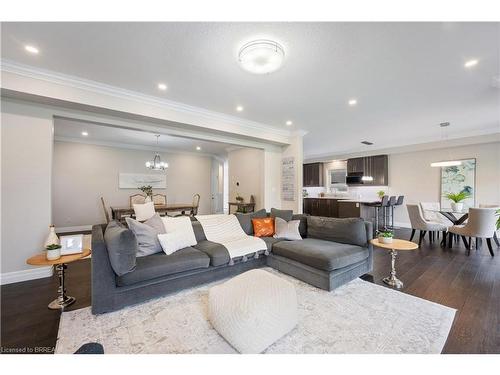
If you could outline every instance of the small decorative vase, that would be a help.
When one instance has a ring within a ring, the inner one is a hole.
[[[58,249],[46,250],[46,256],[47,260],[56,260],[60,258],[61,256],[61,250],[59,247]]]
[[[455,211],[462,211],[463,209],[463,203],[460,203],[452,202],[451,205],[452,210]]]
[[[50,225],[49,228],[49,233],[46,240],[44,244],[44,247],[46,247],[53,244],[60,244],[59,239],[55,232],[55,227],[54,225]]]
[[[391,237],[379,237],[379,242],[386,244],[390,244],[393,243],[393,238]]]

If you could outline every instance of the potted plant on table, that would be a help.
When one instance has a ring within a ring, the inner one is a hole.
[[[146,196],[145,202],[152,202],[153,200],[153,195],[152,186],[148,185],[143,186],[139,187],[139,191],[140,189]]]
[[[393,242],[394,234],[392,231],[386,230],[384,231],[379,232],[378,237],[378,239],[380,243],[389,244]]]
[[[56,260],[60,258],[61,256],[61,245],[57,244],[50,244],[45,247],[45,248],[47,252],[46,255],[47,260]]]
[[[463,205],[462,201],[469,198],[472,195],[464,190],[458,193],[449,193],[445,194],[446,198],[452,201],[451,206],[452,210],[455,211],[462,211],[463,209]]]
[[[238,203],[243,203],[244,199],[243,197],[238,194],[240,193],[237,193],[235,198]]]
[[[382,199],[385,195],[385,191],[381,190],[377,192],[377,194],[380,200],[382,200]]]

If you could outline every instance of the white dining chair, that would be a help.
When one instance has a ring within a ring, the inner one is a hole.
[[[443,232],[443,238],[446,238],[447,227],[440,222],[426,221],[424,218],[422,210],[419,204],[407,204],[407,208],[411,225],[412,231],[410,238],[410,242],[413,238],[416,230],[420,230],[419,241],[419,247],[424,237],[427,232]],[[430,236],[431,243],[434,237]]]
[[[470,255],[471,241],[467,242],[466,237],[480,239],[486,239],[489,251],[492,257],[494,254],[491,241],[494,237],[496,230],[496,208],[470,208],[468,222],[463,225],[455,225],[449,228],[449,233],[460,235],[467,248],[467,255]]]

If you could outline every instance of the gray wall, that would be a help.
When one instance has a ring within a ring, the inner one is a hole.
[[[56,227],[69,227],[89,225],[104,222],[104,216],[99,198],[103,196],[108,206],[128,206],[130,195],[141,192],[134,189],[118,189],[118,176],[120,172],[151,173],[163,173],[147,170],[144,165],[145,161],[152,159],[155,152],[77,143],[56,141],[54,145],[52,195],[53,220]],[[167,153],[160,153],[162,160],[169,162],[169,167],[166,172],[167,178],[167,189],[153,189],[156,193],[167,194],[167,203],[191,203],[193,194],[197,193],[201,195],[199,214],[210,214],[210,189],[211,157],[191,154]]]
[[[264,150],[248,148],[240,148],[242,149],[233,150],[228,153],[228,166],[229,188],[229,202],[235,202],[236,194],[240,194],[244,198],[245,202],[249,202],[252,194],[255,198],[256,210],[260,209],[264,207]],[[236,209],[233,205],[231,213]],[[239,182],[239,186],[235,185]]]
[[[2,99],[1,140],[1,199],[2,203],[1,216],[1,274],[26,270],[33,270],[33,267],[26,264],[26,259],[42,250],[44,241],[47,235],[51,217],[50,195],[53,125],[52,114],[44,109],[9,101]]]

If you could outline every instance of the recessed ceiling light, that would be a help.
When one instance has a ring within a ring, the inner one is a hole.
[[[367,145],[373,145],[373,142],[368,141],[364,140],[366,141],[361,141],[362,144]]]
[[[477,59],[473,59],[471,60],[470,60],[466,62],[465,62],[464,66],[465,68],[469,68],[473,67],[477,65],[479,61]]]
[[[243,69],[256,74],[264,74],[273,72],[279,69],[284,61],[285,53],[283,47],[278,43],[274,41],[261,39],[252,41],[242,46],[239,52],[238,57],[239,62]]]
[[[198,145],[196,148],[197,151],[200,151],[201,149],[200,145],[199,147]]]
[[[290,120],[289,120],[285,122],[287,123],[285,124],[288,126],[290,126],[294,123]]]
[[[81,134],[83,136],[88,136],[88,132],[86,131],[82,131]]]
[[[37,54],[39,53],[39,49],[31,45],[26,45],[25,48],[26,51],[33,54]]]
[[[351,106],[355,106],[357,103],[357,99],[350,99],[348,102],[349,105]]]
[[[236,107],[236,111],[241,112],[244,110],[244,107],[240,105]]]
[[[159,83],[158,85],[158,89],[162,91],[166,91],[167,89],[167,85],[163,83]]]

